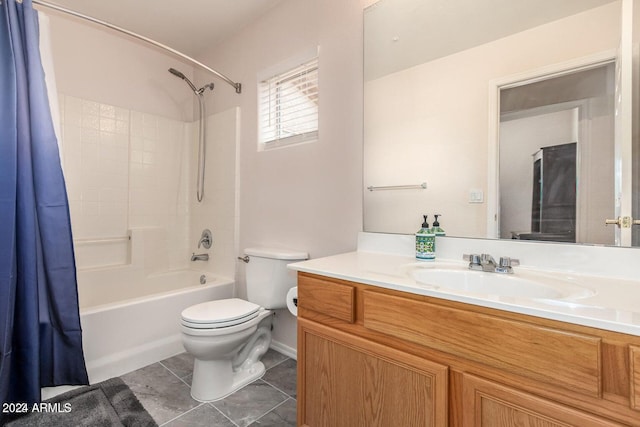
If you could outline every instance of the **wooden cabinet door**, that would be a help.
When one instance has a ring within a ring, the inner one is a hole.
[[[463,427],[510,427],[514,426],[531,427],[554,427],[558,426],[593,427],[623,426],[618,424],[578,410],[525,393],[466,373],[463,377]]]
[[[419,427],[426,426],[443,427],[447,425],[447,367],[356,337],[299,318],[298,348],[298,425],[312,427],[393,427],[404,426]]]

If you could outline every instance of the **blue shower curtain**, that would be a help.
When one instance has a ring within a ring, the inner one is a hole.
[[[40,402],[40,387],[67,384],[88,384],[82,348],[74,257],[68,204],[56,138],[50,112],[39,50],[37,17],[30,0],[0,0],[0,402]]]

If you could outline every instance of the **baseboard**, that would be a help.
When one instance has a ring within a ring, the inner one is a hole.
[[[269,347],[278,352],[295,360],[297,360],[297,351],[296,349],[281,343],[277,341],[272,341]]]

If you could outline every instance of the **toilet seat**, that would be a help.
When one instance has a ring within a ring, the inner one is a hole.
[[[182,325],[189,328],[200,329],[210,329],[225,328],[245,323],[258,316],[261,309],[259,305],[237,298],[210,301],[192,306],[182,311],[181,315],[182,319]]]

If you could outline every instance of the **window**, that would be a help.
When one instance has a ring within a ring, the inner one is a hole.
[[[259,141],[261,149],[267,149],[292,144],[314,141],[318,139],[318,57],[287,71],[259,82]]]

